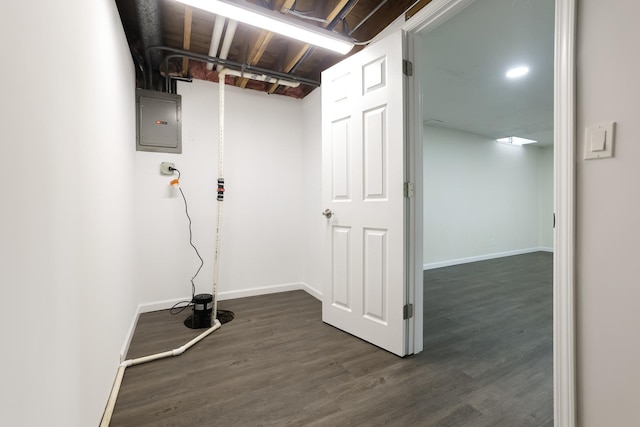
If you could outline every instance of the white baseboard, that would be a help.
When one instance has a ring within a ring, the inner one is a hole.
[[[304,284],[300,282],[296,283],[282,284],[263,287],[250,288],[241,290],[221,292],[218,295],[218,301],[249,297],[254,296],[270,294],[304,289]]]
[[[186,295],[180,298],[159,301],[139,304],[138,309],[139,314],[168,309],[181,302],[187,303],[191,301],[191,296]]]
[[[304,290],[309,294],[314,297],[318,300],[322,301],[322,292],[308,284],[304,283],[303,282],[303,286],[302,290]]]
[[[481,255],[477,256],[455,259],[423,264],[423,270],[427,270],[463,264],[480,261],[530,253],[543,251],[544,252],[553,252],[553,248],[545,247],[536,247],[532,248],[529,248],[517,250],[502,252]]]
[[[299,290],[303,290],[320,301],[322,298],[322,294],[319,290],[304,282],[295,283],[276,285],[266,287],[254,288],[236,291],[220,292],[218,297],[219,301],[256,296]]]
[[[140,312],[140,304],[138,306],[126,334],[124,342],[120,352],[120,362],[124,361],[129,349],[134,332],[139,318]]]
[[[244,289],[244,290],[221,292],[218,295],[218,301],[255,296],[299,290],[303,290],[318,300],[322,300],[322,294],[320,291],[306,283],[295,283],[276,285],[265,287]],[[185,297],[140,304],[139,304],[127,332],[120,354],[121,361],[124,361],[130,345],[140,314],[161,310],[169,309],[177,303],[190,300],[190,296],[183,296]]]

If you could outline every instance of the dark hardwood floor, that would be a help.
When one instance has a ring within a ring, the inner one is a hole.
[[[302,291],[291,292],[219,302],[220,308],[235,311],[235,319],[180,356],[131,367],[126,370],[111,426],[498,426],[553,426],[552,355],[552,255],[547,253],[529,254],[425,271],[424,351],[418,355],[400,358],[321,322],[321,303]],[[178,347],[199,333],[183,326],[184,314],[177,316],[162,311],[141,315],[127,358],[134,358]]]

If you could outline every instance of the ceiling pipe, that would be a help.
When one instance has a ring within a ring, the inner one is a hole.
[[[209,52],[209,56],[213,57],[217,57],[218,52],[221,38],[225,23],[226,18],[217,14],[215,21],[211,39]],[[209,62],[206,66],[207,70],[213,70],[213,64]]]
[[[132,56],[134,63],[139,70],[140,70],[143,80],[143,85],[142,87],[146,89],[147,87],[147,75],[145,65],[145,60],[143,56],[138,52],[135,50],[131,49],[130,52]]]
[[[226,61],[216,58],[224,64],[217,64],[223,67],[218,77],[219,79],[224,78],[224,75],[231,75],[285,86],[294,88],[302,84],[316,87],[320,87],[320,82],[301,78],[294,76],[289,76],[291,79],[286,78],[287,74],[274,72],[275,71],[265,70],[255,67],[246,66],[241,63],[242,69],[240,70],[226,68],[227,65],[237,65],[231,61]],[[164,66],[168,67],[168,61],[174,58],[182,58],[187,57],[193,59],[200,59],[194,58],[190,55],[178,54],[165,55]],[[165,73],[165,92],[170,93],[171,89],[171,79],[175,77]],[[260,70],[265,72],[256,72],[256,69]],[[183,80],[179,76],[176,80]]]
[[[387,0],[382,0],[375,8],[356,25],[353,29],[349,31],[348,35],[350,36],[367,21],[383,6],[389,1]]]
[[[135,0],[135,6],[137,18],[139,25],[140,35],[143,46],[145,49],[149,47],[162,44],[162,24],[160,6],[158,0]],[[162,61],[162,53],[157,51],[147,58],[147,67],[152,72]]]
[[[272,84],[276,84],[289,87],[295,88],[300,86],[300,82],[294,82],[289,80],[279,79],[274,78],[263,74],[249,73],[226,68],[221,68],[221,65],[217,65],[225,75],[228,75],[260,81]]]
[[[152,51],[159,50],[174,53],[165,58],[165,62],[172,58],[179,57],[185,57],[207,63],[219,64],[227,68],[235,69],[247,73],[263,74],[275,78],[298,82],[305,85],[316,87],[320,87],[320,82],[318,81],[297,76],[287,73],[279,72],[250,65],[222,59],[192,52],[182,49],[174,48],[166,46],[152,46],[146,49],[146,57],[149,57]],[[151,87],[153,84],[151,74],[149,77]],[[165,79],[169,79],[168,74],[165,74]]]
[[[228,56],[233,39],[235,37],[235,33],[237,28],[237,21],[230,19],[228,23],[220,53],[219,58],[226,60]],[[217,66],[217,71],[220,72],[224,68],[220,65]]]
[[[327,26],[326,29],[332,31],[337,25],[341,21],[345,18],[347,14],[351,12],[351,10],[355,7],[359,0],[350,0]]]

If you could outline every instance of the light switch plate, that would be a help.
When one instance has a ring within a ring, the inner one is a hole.
[[[584,146],[584,156],[585,160],[607,158],[613,157],[613,152],[615,137],[615,122],[605,122],[586,127]]]

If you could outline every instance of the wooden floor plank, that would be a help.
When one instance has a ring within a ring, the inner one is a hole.
[[[111,426],[168,426],[217,425],[240,426],[377,426],[553,426],[552,359],[552,256],[546,252],[529,254],[425,271],[424,318],[424,351],[418,355],[400,358],[321,322],[321,303],[304,292],[298,291],[219,302],[220,308],[235,311],[235,318],[181,356],[127,368],[112,420]],[[177,316],[161,311],[141,315],[127,357],[133,358],[178,347],[200,333],[182,326],[187,313]]]

